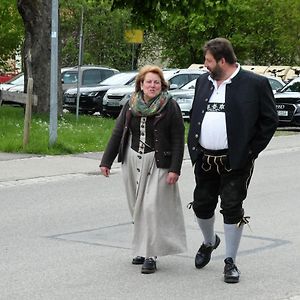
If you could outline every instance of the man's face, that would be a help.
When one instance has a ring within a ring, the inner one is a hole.
[[[224,72],[221,65],[221,60],[217,62],[213,56],[208,50],[205,55],[205,61],[204,63],[205,67],[209,70],[211,78],[215,80],[220,80],[223,78]]]

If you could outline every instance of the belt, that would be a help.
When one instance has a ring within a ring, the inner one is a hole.
[[[222,156],[226,156],[228,153],[228,149],[212,150],[203,148],[200,144],[199,147],[199,148],[201,152],[205,155],[210,156],[216,156],[214,157]]]

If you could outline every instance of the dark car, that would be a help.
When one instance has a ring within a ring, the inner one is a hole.
[[[275,96],[276,106],[278,114],[280,125],[291,126],[300,126],[300,77],[297,77],[290,82],[284,87],[280,90],[276,92],[274,96]]]
[[[93,114],[96,112],[102,113],[102,103],[104,94],[112,87],[116,87],[125,86],[130,84],[134,81],[137,74],[136,70],[131,72],[126,72],[118,73],[106,79],[97,85],[95,85],[88,87],[84,87],[80,88],[79,111],[86,113]],[[76,110],[77,92],[77,88],[73,88],[65,91],[64,95],[63,104],[63,108],[71,112],[75,112]]]
[[[81,73],[81,79],[80,86],[93,86],[119,72],[117,69],[106,67],[94,65],[85,65],[80,67]],[[61,78],[63,91],[77,86],[78,72],[78,67],[77,66],[73,67],[66,67],[61,69]]]

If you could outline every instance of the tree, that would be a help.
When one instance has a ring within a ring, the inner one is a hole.
[[[143,24],[147,32],[145,36],[152,37],[151,43],[146,38],[142,48],[142,54],[151,52],[155,44],[164,60],[168,61],[169,66],[178,67],[185,67],[193,63],[203,63],[202,47],[205,41],[218,36],[226,37],[232,41],[240,63],[263,65],[277,65],[281,64],[290,65],[300,65],[300,0],[262,0],[239,0],[217,1],[210,0],[194,1],[148,1],[141,3],[137,0],[114,0],[114,6],[130,5],[136,24]],[[153,36],[157,37],[154,44]],[[151,17],[146,17],[149,12]]]
[[[28,76],[29,77],[33,78],[33,93],[38,96],[37,112],[49,112],[50,102],[50,69],[51,47],[50,33],[51,31],[51,1],[35,0],[18,0],[17,5],[24,24],[25,32],[24,52],[25,68],[25,91]]]
[[[97,64],[109,66],[122,70],[128,70],[131,66],[131,47],[126,42],[124,38],[124,32],[127,27],[130,27],[130,15],[128,9],[110,11],[111,7],[110,0],[100,4],[99,1],[69,1],[65,0],[62,4],[61,9],[61,28],[62,50],[62,66],[68,66],[73,65],[78,63],[78,58],[79,24],[81,8],[84,7],[84,53],[83,62],[86,64]]]
[[[204,41],[218,35],[225,30],[223,19],[228,14],[228,0],[214,0],[190,1],[186,0],[182,1],[172,0],[174,1],[162,0],[150,1],[126,0],[114,0],[112,8],[130,7],[132,11],[132,15],[134,24],[145,27],[145,37],[151,37],[150,41],[146,39],[145,40],[141,53],[144,57],[146,52],[151,52],[151,47],[161,54],[163,60],[167,61],[170,67],[185,67],[200,60],[201,58],[201,46]],[[156,35],[157,46],[153,46],[153,39]]]
[[[19,50],[23,40],[24,32],[21,16],[19,14],[17,10],[16,3],[10,0],[1,0],[0,5],[0,41],[1,39],[0,48],[0,68],[3,68],[5,70],[10,70],[10,68],[7,64],[7,60],[14,57],[17,51]]]

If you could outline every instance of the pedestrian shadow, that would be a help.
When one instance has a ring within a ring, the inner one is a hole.
[[[133,227],[131,222],[123,223],[78,231],[57,234],[55,235],[47,236],[47,238],[71,242],[80,243],[97,246],[108,247],[131,250],[132,232]],[[243,235],[239,251],[239,256],[253,255],[259,252],[266,251],[291,243],[290,241],[276,238],[251,235]],[[188,249],[186,253],[175,255],[178,256],[194,259],[195,254],[200,246],[202,241],[199,241],[199,229],[195,227],[189,226],[186,228]],[[221,243],[214,256],[214,260],[224,259],[223,255],[216,255],[220,250],[224,250],[225,246],[224,239],[224,232],[217,232],[221,239]]]

